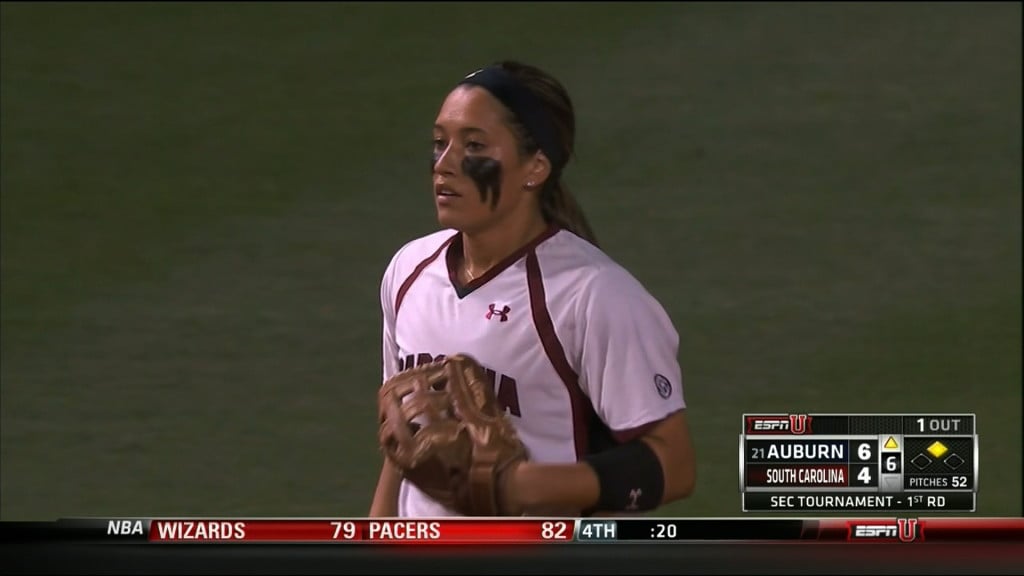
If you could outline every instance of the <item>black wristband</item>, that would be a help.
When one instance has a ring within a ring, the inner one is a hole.
[[[608,512],[623,511],[643,511],[652,510],[660,506],[664,493],[664,471],[660,460],[647,443],[639,438],[605,451],[585,456],[583,460],[593,468],[598,476],[600,487],[600,497],[595,509]]]

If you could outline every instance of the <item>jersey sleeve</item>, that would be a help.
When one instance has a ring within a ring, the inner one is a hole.
[[[619,441],[631,439],[643,433],[646,427],[685,407],[680,364],[678,358],[679,336],[669,316],[662,306],[636,279],[622,268],[608,268],[597,274],[585,287],[579,305],[577,327],[581,344],[579,385],[588,397],[598,417],[608,426]]]

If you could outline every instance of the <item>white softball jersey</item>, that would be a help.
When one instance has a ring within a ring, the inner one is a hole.
[[[482,363],[493,382],[497,396],[515,426],[533,461],[548,463],[574,463],[586,455],[636,438],[662,419],[685,406],[678,352],[679,336],[664,308],[632,275],[594,245],[566,230],[553,227],[464,287],[459,284],[457,274],[462,252],[461,235],[453,230],[443,230],[409,242],[396,253],[386,269],[380,288],[383,317],[383,380],[405,369],[462,352]],[[402,481],[398,509],[401,517],[442,517],[456,514],[429,498],[407,481]]]

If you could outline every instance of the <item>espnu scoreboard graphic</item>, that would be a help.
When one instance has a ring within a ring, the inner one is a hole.
[[[871,512],[902,511],[927,513],[975,510],[978,475],[978,440],[975,414],[748,414],[743,416],[743,430],[739,440],[740,488],[744,512]]]

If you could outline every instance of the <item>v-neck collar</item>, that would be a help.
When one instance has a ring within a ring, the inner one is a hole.
[[[449,241],[445,257],[451,284],[459,299],[463,299],[477,289],[483,286],[510,266],[533,250],[539,245],[556,234],[561,228],[555,225],[550,225],[542,233],[490,268],[487,272],[464,285],[459,284],[458,276],[459,268],[463,255],[463,239],[462,234],[457,232]]]

